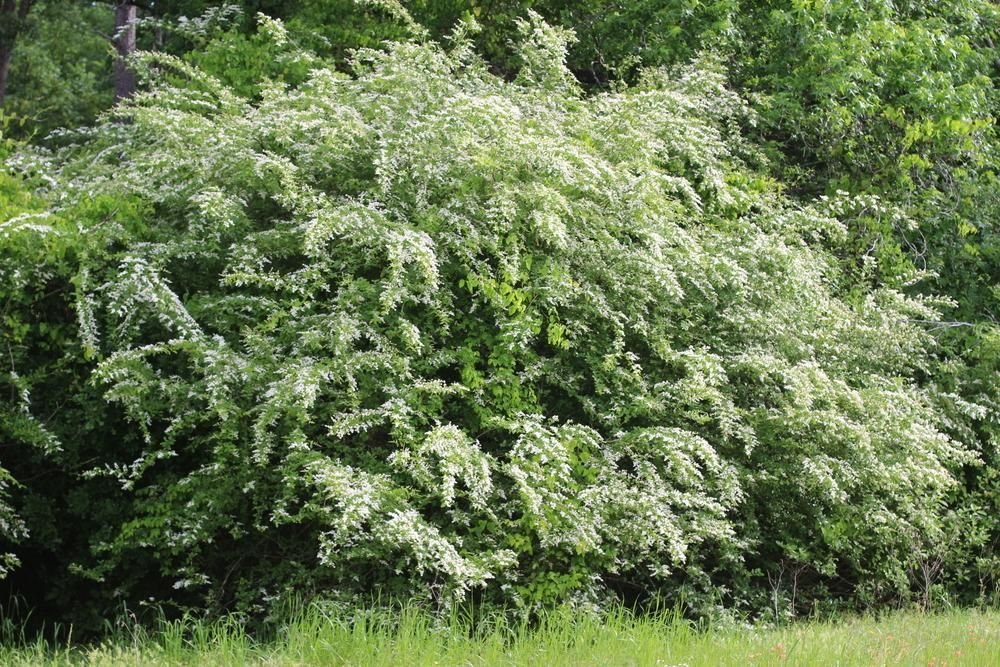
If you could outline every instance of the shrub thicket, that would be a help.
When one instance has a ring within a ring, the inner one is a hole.
[[[710,58],[672,72],[651,71],[629,90],[583,97],[564,63],[568,35],[535,19],[521,23],[520,72],[512,82],[491,75],[459,28],[450,49],[408,42],[355,55],[353,76],[315,68],[300,86],[266,85],[252,102],[179,59],[148,55],[139,63],[155,85],[56,155],[23,154],[16,163],[51,183],[52,212],[3,222],[5,344],[16,353],[2,378],[19,399],[0,414],[5,443],[18,448],[14,476],[23,484],[21,517],[46,528],[24,544],[42,554],[50,591],[76,591],[81,580],[94,580],[94,607],[149,599],[253,611],[293,591],[348,598],[378,592],[447,604],[470,598],[531,609],[567,600],[600,602],[609,595],[664,594],[704,611],[714,604],[755,609],[787,596],[790,603],[905,600],[929,565],[965,557],[952,547],[961,517],[945,509],[958,471],[976,455],[950,436],[935,393],[919,383],[934,365],[935,342],[921,322],[940,320],[935,303],[882,284],[860,295],[845,288],[841,262],[821,248],[846,237],[845,219],[874,201],[843,195],[798,205],[753,165],[761,160],[738,132],[755,118]],[[4,504],[8,538],[23,532]],[[269,22],[268,34],[281,43],[282,25]],[[30,563],[21,581],[43,576]],[[25,455],[28,440],[46,447]]]

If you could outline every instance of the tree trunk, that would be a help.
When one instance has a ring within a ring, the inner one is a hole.
[[[114,96],[116,102],[133,96],[136,91],[136,79],[135,74],[128,66],[127,60],[136,50],[136,32],[137,6],[128,0],[120,0],[116,3],[115,12],[115,44],[118,55],[114,63]]]

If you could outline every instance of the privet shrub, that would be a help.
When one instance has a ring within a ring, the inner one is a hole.
[[[954,482],[948,471],[972,456],[940,431],[930,401],[912,379],[926,366],[930,340],[915,321],[937,319],[933,305],[885,288],[850,303],[838,299],[837,263],[817,248],[823,239],[843,234],[834,202],[795,207],[771,181],[745,167],[736,123],[753,121],[710,60],[673,73],[651,72],[633,89],[583,98],[564,66],[567,35],[534,19],[523,24],[522,69],[513,82],[490,75],[459,30],[451,50],[411,43],[356,54],[353,77],[317,68],[298,89],[271,86],[253,104],[182,62],[147,55],[142,66],[158,83],[77,144],[51,159],[53,193],[68,216],[95,199],[125,203],[77,218],[87,242],[73,281],[82,342],[96,366],[92,381],[125,413],[141,438],[109,440],[90,451],[80,484],[111,478],[130,499],[76,570],[114,586],[125,580],[128,563],[152,562],[173,580],[177,598],[252,609],[292,589],[335,597],[380,592],[450,602],[474,598],[531,608],[566,600],[599,601],[610,593],[684,595],[691,604],[754,605],[786,593],[766,576],[794,570],[798,597],[905,594],[912,571],[947,548],[939,505]]]

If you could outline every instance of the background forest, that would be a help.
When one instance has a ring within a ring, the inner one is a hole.
[[[510,2],[299,0],[218,4],[196,0],[120,2],[2,0],[0,9],[0,585],[7,614],[94,631],[121,610],[237,612],[257,621],[291,598],[353,603],[412,598],[439,610],[473,604],[529,614],[558,605],[679,605],[691,616],[803,614],[907,606],[995,604],[1000,596],[1000,138],[997,133],[1000,7],[990,0],[514,0]],[[126,74],[137,78],[136,90],[117,88]]]

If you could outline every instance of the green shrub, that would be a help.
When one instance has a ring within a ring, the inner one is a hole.
[[[0,475],[5,493],[0,508],[0,552],[11,554],[5,560],[3,590],[24,600],[3,612],[29,609],[32,625],[65,619],[73,622],[79,633],[101,628],[101,618],[120,602],[121,591],[79,577],[72,573],[91,559],[91,547],[129,513],[129,500],[110,480],[80,478],[104,450],[124,452],[135,437],[115,406],[105,403],[101,390],[89,381],[96,364],[86,354],[78,334],[79,324],[75,304],[88,253],[100,252],[106,239],[100,232],[110,216],[127,221],[130,209],[126,201],[98,196],[58,213],[45,210],[48,202],[30,193],[38,184],[0,172],[0,345],[4,359],[0,372]],[[121,584],[134,595],[144,590],[144,580],[155,580],[156,564],[133,563]]]
[[[739,158],[749,152],[735,130],[749,112],[710,60],[673,72],[652,71],[632,90],[583,98],[565,67],[566,34],[535,19],[522,23],[521,71],[512,82],[491,75],[458,31],[452,52],[413,42],[356,54],[353,77],[317,68],[300,87],[268,86],[252,104],[196,68],[165,56],[144,55],[145,70],[163,80],[51,162],[58,208],[86,239],[73,280],[83,353],[98,361],[92,382],[129,418],[133,431],[105,441],[82,440],[80,485],[104,483],[126,498],[92,539],[92,558],[76,568],[134,602],[152,593],[139,562],[175,583],[155,596],[254,611],[293,590],[332,597],[384,593],[448,603],[471,598],[532,609],[567,600],[599,602],[610,594],[682,596],[702,613],[715,603],[758,607],[771,601],[766,575],[786,565],[807,572],[799,596],[906,595],[911,568],[940,549],[946,525],[939,508],[955,481],[949,472],[973,456],[943,432],[931,398],[915,381],[928,366],[930,338],[916,321],[939,318],[933,304],[885,287],[849,302],[837,297],[838,265],[816,242],[845,233],[826,203],[797,207]]]
[[[44,428],[32,414],[30,389],[26,379],[21,377],[14,366],[20,358],[25,340],[33,333],[30,320],[26,322],[24,307],[31,297],[24,294],[24,290],[39,277],[30,270],[31,265],[46,265],[45,251],[32,251],[24,246],[35,245],[38,236],[49,229],[38,223],[44,203],[31,197],[18,180],[4,173],[0,174],[0,224],[0,304],[1,341],[9,359],[0,375],[0,390],[5,396],[0,408],[0,440],[5,446],[11,440],[28,443],[49,450],[55,449],[55,444]],[[9,545],[20,541],[27,535],[27,528],[22,518],[10,503],[10,491],[18,483],[0,461],[0,544]],[[20,563],[15,553],[0,553],[0,579]],[[13,258],[28,253],[29,262],[12,262]],[[31,240],[24,241],[30,231]]]

